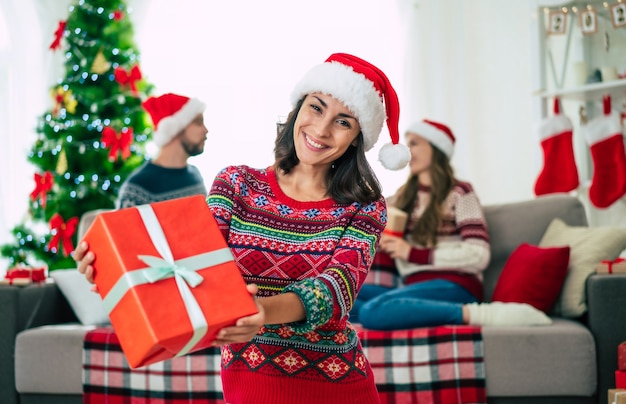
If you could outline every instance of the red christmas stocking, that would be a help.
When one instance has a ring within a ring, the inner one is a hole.
[[[560,100],[555,97],[554,104],[554,116],[545,118],[541,123],[539,130],[544,159],[543,164],[543,168],[538,177],[535,184],[534,191],[537,196],[551,193],[568,192],[577,188],[579,184],[579,180],[577,168],[574,155],[572,138],[573,132],[572,125],[570,119],[560,113]]]
[[[589,193],[590,202],[597,208],[607,208],[626,194],[626,153],[620,115],[616,113],[611,113],[611,101],[609,96],[604,98],[604,115],[593,119],[588,123],[585,136],[590,149],[593,165],[593,173]]]

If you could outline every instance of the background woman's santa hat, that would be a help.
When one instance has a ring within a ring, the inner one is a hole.
[[[426,139],[446,155],[450,160],[454,152],[455,138],[449,127],[441,123],[425,119],[424,120],[416,122],[409,126],[405,133],[413,133]]]
[[[312,68],[295,87],[291,96],[291,100],[293,107],[304,96],[315,92],[319,92],[330,95],[339,100],[354,114],[360,125],[364,140],[364,146],[366,151],[370,150],[377,141],[386,118],[391,139],[391,143],[385,144],[379,152],[379,159],[385,168],[396,170],[403,168],[410,160],[410,155],[406,146],[399,144],[399,132],[398,128],[399,110],[399,103],[397,95],[385,74],[381,70],[369,63],[355,56],[343,53],[337,53],[331,55],[325,62]]]
[[[171,93],[167,93],[157,97],[151,97],[142,103],[144,108],[151,116],[155,129],[153,133],[153,139],[157,146],[160,147],[168,143],[200,114],[204,112],[206,105],[197,99],[183,96]]]

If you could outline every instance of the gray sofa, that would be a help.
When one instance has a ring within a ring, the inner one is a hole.
[[[553,325],[537,327],[499,327],[483,328],[484,352],[488,401],[495,404],[536,403],[607,403],[607,389],[614,387],[614,373],[617,362],[616,346],[626,338],[626,275],[591,275],[586,282],[588,314],[576,320],[554,317]],[[0,333],[0,404],[67,403],[82,403],[81,360],[83,334],[91,327],[76,324],[76,318],[54,283],[24,287],[0,286],[0,306],[2,310]],[[490,297],[504,264],[511,253],[520,243],[526,242],[537,245],[552,219],[558,217],[571,226],[583,226],[587,224],[585,209],[576,197],[557,194],[526,201],[485,207],[492,244],[492,260],[485,274],[486,298]]]

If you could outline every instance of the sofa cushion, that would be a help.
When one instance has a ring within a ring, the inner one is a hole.
[[[569,256],[570,250],[569,246],[543,248],[526,243],[522,243],[511,255],[505,265],[493,293],[492,301],[526,303],[546,313],[550,311],[560,292],[568,270]]]
[[[50,276],[57,285],[68,302],[81,324],[86,325],[103,325],[111,323],[106,312],[100,295],[90,290],[92,286],[80,272],[76,269],[59,269],[50,272]]]
[[[576,321],[555,317],[553,324],[545,327],[482,327],[487,391],[488,397],[526,397],[526,400],[520,399],[520,403],[530,403],[541,402],[528,397],[568,396],[572,397],[576,396],[591,397],[596,390],[597,380],[596,348],[593,336],[587,327]],[[564,400],[559,402],[571,402]]]
[[[559,297],[552,312],[565,317],[575,318],[584,314],[587,310],[585,288],[585,283],[588,277],[595,272],[595,265],[604,259],[613,260],[626,248],[626,228],[607,226],[590,227],[578,226],[570,226],[558,218],[552,221],[538,245],[542,247],[557,246],[570,246],[570,253],[569,270]]]
[[[17,391],[21,393],[75,394],[82,394],[82,366],[83,344],[84,337],[87,332],[96,327],[77,324],[65,324],[36,327],[21,332],[17,335],[15,345],[15,383]]]

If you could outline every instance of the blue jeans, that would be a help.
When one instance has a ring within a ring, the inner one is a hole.
[[[404,329],[442,325],[454,325],[463,324],[462,308],[464,304],[477,302],[476,298],[460,286],[450,281],[438,279],[416,283],[396,288],[390,288],[367,284],[362,286],[351,312],[350,322],[360,322],[365,328],[381,330],[389,330]]]

